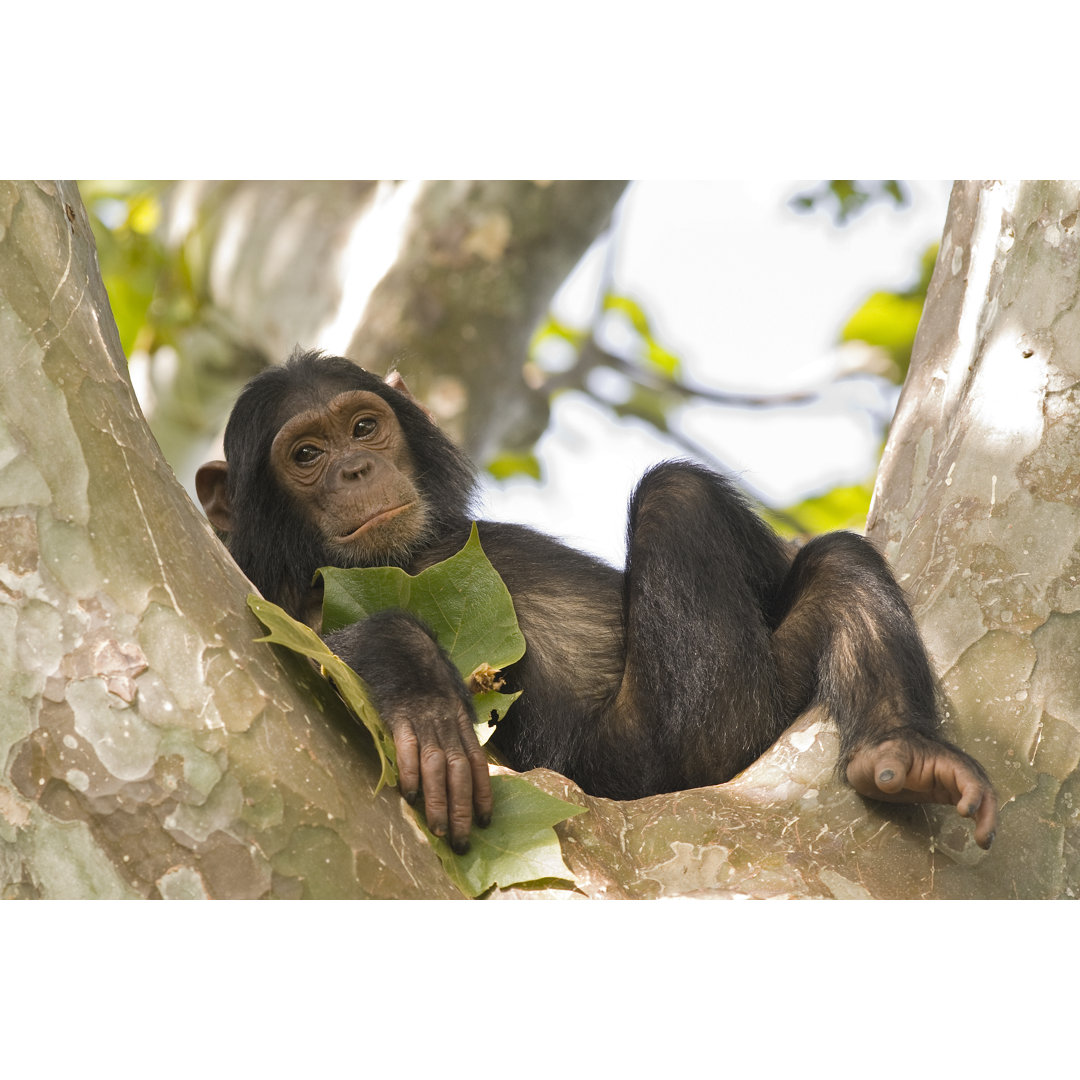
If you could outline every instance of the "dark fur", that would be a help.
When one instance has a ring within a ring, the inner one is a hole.
[[[526,691],[497,729],[493,744],[517,770],[544,765],[568,776],[590,793],[625,799],[728,780],[764,752],[801,711],[815,702],[825,706],[840,725],[843,763],[857,747],[880,742],[898,731],[939,742],[933,680],[919,634],[899,589],[879,554],[858,535],[839,533],[813,539],[797,556],[754,514],[731,483],[698,465],[668,462],[645,474],[631,500],[626,574],[519,525],[479,522],[482,545],[513,596],[528,652],[506,675],[509,689]],[[315,570],[330,561],[319,537],[280,490],[269,469],[269,445],[285,418],[347,389],[369,389],[391,404],[404,430],[434,525],[398,563],[412,574],[458,551],[467,539],[474,472],[462,455],[410,399],[346,361],[298,351],[287,365],[257,376],[237,402],[225,436],[235,528],[228,541],[236,560],[263,593],[299,614]],[[449,663],[432,644],[410,659],[402,641],[415,634],[399,619],[360,626],[334,634],[333,645],[372,685],[378,699],[402,704],[410,695],[430,697],[432,680],[443,683]]]
[[[224,447],[229,466],[228,492],[235,523],[227,542],[234,559],[263,594],[299,617],[316,567],[334,564],[336,557],[327,553],[317,533],[291,500],[282,493],[271,472],[270,447],[281,425],[299,411],[320,406],[337,393],[355,389],[373,392],[392,405],[419,466],[415,480],[432,512],[428,535],[418,539],[417,549],[456,530],[464,518],[475,483],[474,468],[410,398],[345,359],[297,351],[286,365],[268,369],[248,383],[237,400],[225,430]]]

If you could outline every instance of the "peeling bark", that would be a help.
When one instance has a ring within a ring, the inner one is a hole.
[[[869,525],[909,592],[947,698],[950,730],[987,766],[1004,804],[993,854],[969,873],[967,895],[1069,897],[1080,895],[1080,580],[1080,186],[1062,182],[965,182],[954,187],[948,218],[909,374],[881,468]]]
[[[369,741],[313,672],[252,641],[262,631],[245,607],[248,585],[175,480],[145,425],[131,388],[100,277],[86,215],[73,184],[0,184],[0,655],[0,890],[8,897],[457,897],[396,793],[373,794],[379,770]]]
[[[260,632],[243,603],[248,587],[163,463],[133,400],[80,203],[69,185],[0,185],[0,811],[0,882],[7,896],[456,896],[395,791],[373,796],[376,757],[365,738],[311,670],[251,641]],[[957,185],[911,369],[879,480],[870,524],[912,596],[948,697],[947,733],[984,760],[1005,801],[997,841],[989,854],[974,847],[969,824],[948,807],[894,806],[859,799],[835,774],[836,736],[830,720],[814,711],[801,718],[763,758],[727,785],[622,803],[590,798],[561,776],[534,771],[532,782],[591,811],[557,827],[575,886],[504,890],[498,897],[1054,897],[1076,895],[1080,745],[1080,590],[1080,423],[1080,311],[1077,307],[1080,189],[1064,184]],[[450,245],[473,259],[510,249],[505,227],[492,223]]]

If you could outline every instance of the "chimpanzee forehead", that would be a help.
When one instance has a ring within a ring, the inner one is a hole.
[[[323,426],[348,417],[360,409],[372,409],[378,412],[394,413],[391,406],[379,395],[372,391],[352,388],[333,395],[304,395],[291,401],[292,408],[286,412],[278,426],[279,431],[285,428],[298,429]]]
[[[364,394],[373,397],[381,397],[376,388],[381,388],[381,381],[372,377],[369,385],[357,385],[357,379],[348,380],[331,377],[306,381],[300,385],[293,385],[282,398],[276,411],[275,426],[279,428],[293,418],[303,413],[325,411],[334,402]]]

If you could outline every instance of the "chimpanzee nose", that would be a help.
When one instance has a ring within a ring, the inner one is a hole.
[[[346,483],[363,480],[367,478],[373,467],[373,461],[371,455],[363,453],[349,455],[341,460],[338,469],[338,476],[341,482]]]

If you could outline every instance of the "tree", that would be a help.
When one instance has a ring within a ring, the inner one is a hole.
[[[949,723],[988,768],[1006,805],[993,856],[963,870],[964,894],[1029,897],[1080,896],[1077,859],[1080,744],[1080,542],[1080,314],[1078,273],[1080,188],[1068,183],[963,183],[955,187],[910,371],[881,468],[867,531],[883,548],[910,594],[948,703]]]
[[[344,354],[378,372],[404,358],[413,392],[424,398],[447,430],[484,464],[504,449],[529,450],[548,424],[548,399],[524,381],[522,358],[552,295],[608,221],[626,185],[623,181],[577,182],[450,181],[426,183],[303,181],[185,182],[171,184],[85,185],[91,202],[115,213],[119,194],[125,229],[96,231],[106,255],[107,285],[121,306],[127,352],[146,356],[157,405],[150,421],[168,457],[185,483],[205,459],[208,439],[218,433],[239,388],[257,370],[287,355],[298,342]],[[162,345],[170,363],[159,362]]]
[[[251,642],[260,630],[244,605],[248,588],[171,474],[140,415],[99,274],[89,224],[74,184],[5,184],[0,187],[0,350],[4,370],[0,390],[0,655],[0,753],[5,763],[0,789],[0,864],[5,896],[63,897],[457,896],[434,855],[388,791],[373,799],[379,769],[373,749],[315,673]]]
[[[170,473],[139,415],[97,267],[86,214],[72,185],[7,184],[0,188],[0,591],[1,718],[0,869],[7,895],[451,896],[455,891],[396,792],[373,794],[378,770],[370,744],[312,670],[253,640],[261,632],[244,605],[248,587]],[[835,777],[835,737],[827,716],[804,715],[766,756],[728,785],[622,804],[587,797],[563,778],[537,770],[531,782],[590,810],[557,827],[574,885],[583,895],[1046,896],[1071,894],[1076,709],[1073,643],[1076,426],[1071,420],[1077,190],[1064,185],[960,186],[954,196],[909,379],[875,500],[871,526],[913,591],[949,696],[949,729],[985,760],[1008,803],[994,850],[983,856],[951,808],[893,808],[860,800]],[[995,405],[997,388],[1026,394],[1023,432]],[[1003,701],[991,717],[977,709],[992,691]],[[997,531],[1020,521],[1014,540]]]

